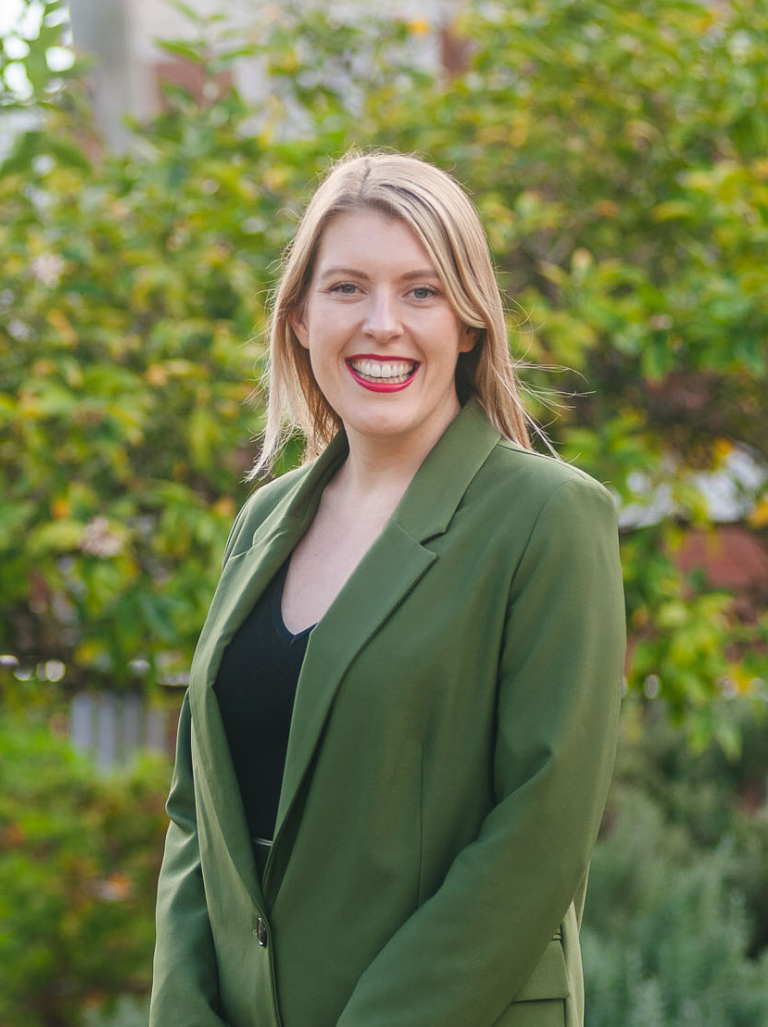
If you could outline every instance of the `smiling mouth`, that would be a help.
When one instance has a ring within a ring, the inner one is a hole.
[[[367,358],[360,358],[347,361],[348,365],[358,378],[373,384],[392,385],[403,384],[409,381],[415,373],[419,365],[418,361],[404,360],[398,360],[384,361]]]

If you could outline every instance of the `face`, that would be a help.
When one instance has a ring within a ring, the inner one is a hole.
[[[332,221],[324,232],[303,310],[290,320],[300,342],[307,349],[317,384],[344,424],[352,446],[359,439],[431,447],[458,412],[459,404],[454,383],[458,354],[472,350],[476,337],[465,329],[447,299],[435,267],[417,236],[404,222],[370,210],[345,213]]]

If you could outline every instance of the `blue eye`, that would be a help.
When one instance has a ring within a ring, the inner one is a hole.
[[[341,282],[331,287],[331,292],[338,292],[344,295],[353,295],[357,289],[357,287],[354,283],[348,282]]]
[[[413,294],[415,298],[420,300],[429,298],[433,296],[437,295],[437,290],[431,287],[423,286],[413,288]]]

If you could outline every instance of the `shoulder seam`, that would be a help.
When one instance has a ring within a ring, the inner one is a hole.
[[[526,449],[506,439],[501,438],[498,444],[501,448],[507,449],[523,456],[532,457],[547,461],[569,469],[575,473],[580,478],[588,483],[594,483],[606,488],[605,483],[600,481],[590,474],[574,464],[564,460],[557,460],[547,454],[539,453],[533,450]]]

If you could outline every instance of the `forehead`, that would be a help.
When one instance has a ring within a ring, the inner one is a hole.
[[[358,267],[367,272],[378,270],[404,273],[416,266],[437,273],[433,262],[423,244],[414,231],[406,222],[396,217],[390,217],[376,210],[363,210],[346,212],[335,217],[327,226],[321,236],[316,265],[316,275],[324,274],[331,266]]]

